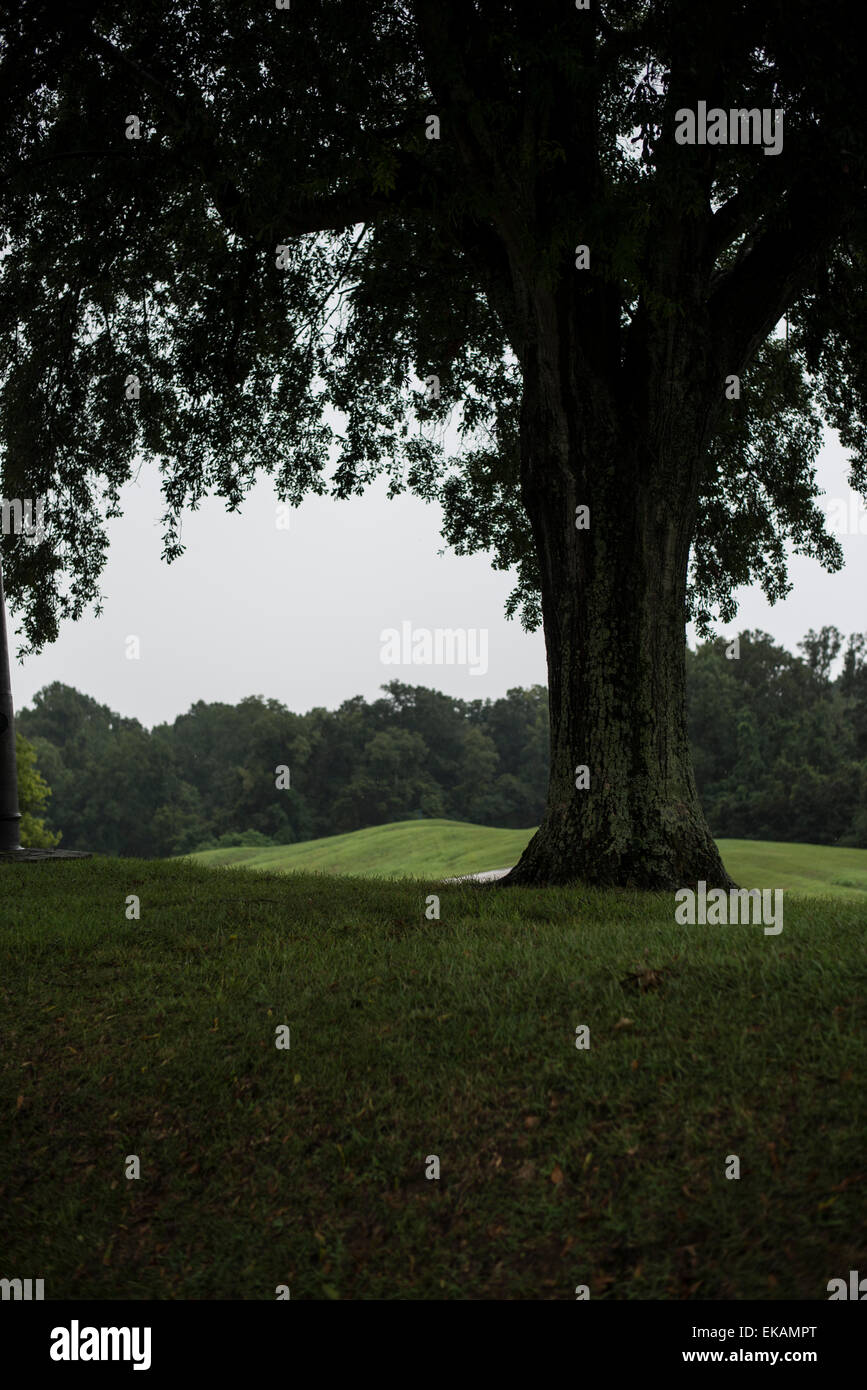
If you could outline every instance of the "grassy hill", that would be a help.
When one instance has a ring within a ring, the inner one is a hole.
[[[515,863],[535,830],[504,830],[442,820],[415,820],[400,822],[288,846],[220,849],[187,856],[205,866],[239,866],[277,872],[309,872],[370,877],[448,877],[507,867]],[[867,850],[741,840],[719,840],[724,862],[736,881],[746,887],[777,887],[792,892],[830,894],[864,902],[867,891]]]
[[[46,1278],[46,1298],[274,1300],[276,1285],[289,1284],[292,1299],[564,1299],[585,1283],[593,1299],[827,1299],[827,1280],[863,1266],[863,1097],[867,1071],[863,908],[840,897],[791,900],[780,936],[765,936],[760,926],[708,928],[675,925],[672,894],[536,890],[209,869],[183,862],[95,860],[0,866],[0,1078],[8,1133],[0,1149],[0,1242],[6,1269]],[[425,918],[425,894],[440,893],[441,921]],[[124,916],[129,894],[141,900],[140,921]],[[741,1159],[740,1181],[724,1176],[732,1153]],[[589,1027],[590,1049],[576,1048],[577,1026]],[[127,1178],[127,1155],[140,1158],[141,1177]],[[274,1045],[281,1024],[291,1029],[287,1051]],[[441,1162],[439,1179],[426,1178],[430,1154]]]
[[[419,876],[452,876],[512,866],[535,831],[531,830],[504,830],[439,819],[404,821],[287,846],[271,847],[244,847],[206,851],[188,857],[205,866],[240,866],[279,872],[293,871],[390,877]]]

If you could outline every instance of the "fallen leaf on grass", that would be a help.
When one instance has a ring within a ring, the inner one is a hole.
[[[663,982],[664,971],[660,970],[647,969],[630,974],[620,981],[621,986],[625,988],[634,987],[642,992],[659,988]]]
[[[550,1181],[556,1185],[560,1185],[564,1179],[564,1175],[559,1163],[554,1168],[550,1175]]]
[[[864,1174],[859,1174],[844,1178],[839,1184],[832,1186],[831,1191],[836,1192],[844,1191],[849,1185],[861,1182],[864,1178]]]

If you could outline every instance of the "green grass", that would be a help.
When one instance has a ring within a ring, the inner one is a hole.
[[[740,840],[719,840],[718,843],[726,865],[740,884],[746,887],[781,887],[792,893],[812,894],[816,893],[840,895],[863,904],[867,919],[867,850],[787,843]]]
[[[276,872],[312,872],[345,875],[400,877],[408,875],[453,876],[511,866],[519,857],[535,830],[503,830],[444,820],[417,820],[390,824],[288,846],[232,848],[201,852],[188,858],[207,866],[240,866]],[[790,892],[829,894],[867,903],[867,850],[726,839],[718,841],[725,862],[736,881],[745,887],[781,888]]]
[[[529,889],[212,870],[189,864],[96,859],[0,866],[0,1058],[7,1133],[0,1151],[0,1277],[43,1277],[50,1298],[270,1299],[287,1283],[293,1299],[572,1299],[578,1283],[602,1299],[827,1299],[827,1281],[865,1267],[863,1103],[867,1057],[863,907],[842,897],[787,899],[783,933],[766,937],[760,926],[683,927],[673,921],[673,895]],[[436,890],[441,897],[441,921],[425,919],[425,897]],[[124,919],[128,894],[141,897],[141,922]],[[129,1153],[141,1157],[141,1180],[123,1176]],[[291,1050],[273,1045],[280,1023],[291,1026]],[[740,1181],[723,1176],[730,1153],[740,1156]],[[579,1024],[590,1026],[590,1050],[573,1045]],[[431,1153],[442,1163],[438,1182],[424,1178]]]
[[[287,846],[269,847],[243,847],[212,850],[189,856],[194,861],[211,867],[233,865],[279,872],[293,871],[392,877],[422,874],[445,877],[511,866],[521,854],[534,830],[505,830],[440,819],[399,822]]]

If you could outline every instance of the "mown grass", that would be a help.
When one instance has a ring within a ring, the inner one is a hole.
[[[782,887],[791,892],[806,894],[820,893],[844,896],[853,901],[861,900],[867,922],[867,850],[775,842],[739,840],[719,840],[718,844],[727,867],[743,886]]]
[[[767,937],[760,926],[676,926],[671,895],[542,890],[208,870],[188,863],[96,859],[0,866],[0,1023],[6,1136],[0,1152],[0,1277],[44,1277],[47,1298],[270,1299],[287,1283],[293,1299],[572,1299],[577,1284],[606,1299],[827,1299],[827,1281],[867,1267],[864,1239],[865,910],[840,898],[786,899],[784,931]],[[141,897],[141,921],[124,918],[128,894]],[[440,894],[441,920],[425,919],[425,898]],[[291,1050],[274,1047],[279,1024],[291,1027]],[[740,1158],[741,1179],[725,1179],[727,1155]],[[590,1026],[590,1050],[574,1047],[579,1024]],[[141,1159],[141,1179],[124,1177],[129,1154]],[[428,1154],[442,1164],[439,1181],[424,1177]]]
[[[450,876],[512,866],[520,856],[535,831],[500,829],[441,819],[399,822],[286,846],[225,848],[189,855],[190,860],[210,867],[239,866],[286,873],[294,871],[391,877],[421,876]]]
[[[389,877],[420,876],[445,877],[510,867],[520,856],[535,830],[506,830],[444,820],[416,820],[385,825],[287,846],[224,848],[189,856],[190,860],[211,867],[240,866],[276,872],[309,872]],[[745,887],[778,888],[805,893],[827,893],[867,904],[867,850],[784,843],[723,839],[718,842],[725,864],[737,882]]]

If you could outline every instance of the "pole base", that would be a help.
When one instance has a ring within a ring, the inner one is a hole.
[[[93,857],[91,852],[38,848],[19,848],[14,850],[0,851],[0,863],[7,862],[29,862],[38,860],[59,859],[76,859]]]

